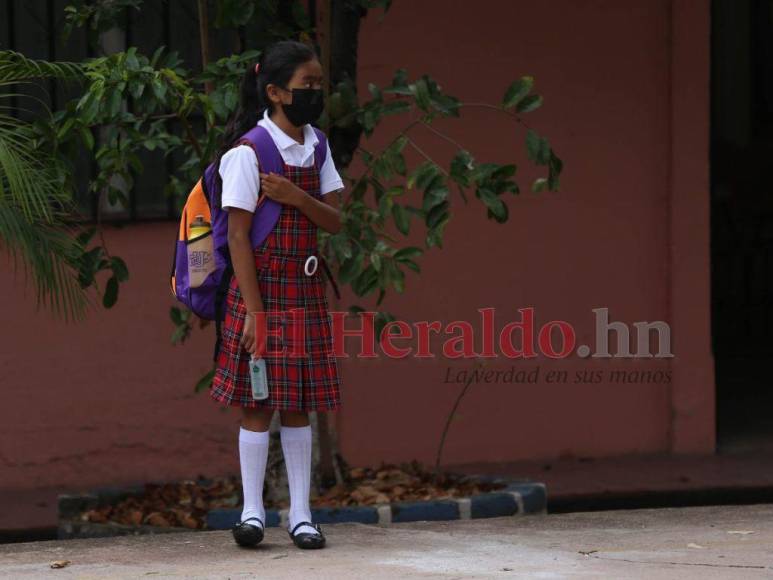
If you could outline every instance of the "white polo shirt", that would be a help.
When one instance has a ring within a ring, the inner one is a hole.
[[[260,188],[259,168],[255,154],[249,145],[241,145],[229,150],[222,156],[219,171],[222,181],[222,206],[225,211],[231,206],[254,212],[256,207]],[[308,168],[314,164],[314,149],[319,140],[312,126],[308,124],[303,126],[304,143],[300,144],[288,135],[271,120],[267,109],[257,124],[266,128],[273,139],[285,163]],[[328,142],[324,161],[320,170],[320,185],[322,194],[344,188],[342,180],[334,164]]]

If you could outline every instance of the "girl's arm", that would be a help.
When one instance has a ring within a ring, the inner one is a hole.
[[[342,226],[341,214],[338,208],[338,199],[336,191],[332,191],[322,196],[322,200],[317,199],[309,195],[305,191],[297,207],[302,212],[312,221],[320,227],[330,233],[334,234],[339,232]]]
[[[318,226],[330,233],[334,234],[340,231],[342,224],[341,216],[335,190],[323,195],[323,201],[314,198],[285,177],[273,173],[269,174],[260,173],[261,181],[261,189],[270,199],[296,207]]]
[[[252,312],[263,312],[263,305],[258,286],[257,273],[249,233],[254,213],[235,207],[228,207],[228,245],[235,276],[248,313],[240,343],[248,351],[257,355],[262,351],[265,334],[260,333],[256,342],[255,320]]]

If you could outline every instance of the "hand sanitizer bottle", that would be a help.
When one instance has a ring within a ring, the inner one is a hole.
[[[250,359],[250,376],[252,395],[253,399],[258,400],[263,400],[269,397],[268,389],[265,360],[261,357],[256,359],[253,354]]]

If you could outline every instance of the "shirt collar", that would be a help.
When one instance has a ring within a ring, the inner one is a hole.
[[[304,140],[304,144],[300,145],[297,141],[288,135],[270,118],[268,108],[263,113],[263,119],[278,148],[281,149],[286,149],[294,145],[309,149],[313,148],[319,141],[315,131],[311,125],[307,123],[303,126]]]

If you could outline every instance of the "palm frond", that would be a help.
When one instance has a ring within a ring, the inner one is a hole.
[[[12,257],[17,271],[19,261],[23,264],[25,282],[33,281],[36,292],[36,304],[38,308],[45,306],[56,316],[68,321],[83,320],[90,303],[89,296],[80,286],[74,260],[81,249],[74,234],[59,225],[42,222],[30,222],[19,208],[0,202],[0,249],[5,251]]]
[[[77,259],[83,252],[77,237],[66,224],[72,208],[72,195],[58,180],[56,171],[59,161],[52,155],[36,147],[30,125],[18,118],[20,111],[19,100],[36,98],[29,95],[11,94],[12,90],[0,94],[0,99],[12,106],[3,106],[0,115],[0,248],[12,257],[16,272],[20,261],[23,266],[25,283],[31,281],[35,288],[37,307],[47,307],[55,316],[69,320],[82,320],[90,303],[88,294],[79,281]],[[74,79],[83,77],[82,66],[72,63],[53,63],[29,59],[12,51],[0,51],[0,88],[32,82],[42,78]]]
[[[21,210],[25,218],[32,222],[52,223],[54,219],[53,211],[54,207],[66,201],[69,197],[63,193],[49,168],[44,165],[25,148],[11,139],[5,139],[4,130],[0,127],[0,198],[10,201],[16,208]]]
[[[77,63],[65,62],[52,62],[30,59],[15,51],[3,50],[0,54],[0,86],[18,83],[34,79],[48,78],[69,79],[83,78],[83,66]]]

